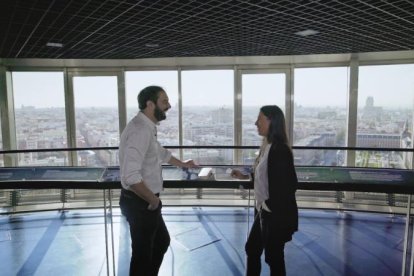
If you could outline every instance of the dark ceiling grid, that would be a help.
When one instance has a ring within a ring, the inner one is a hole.
[[[73,49],[79,44],[83,42],[88,38],[98,32],[108,24],[109,24],[113,21],[106,19],[109,13],[114,10],[121,4],[119,3],[113,7],[111,7],[101,15],[99,15],[99,12],[103,12],[102,7],[109,2],[108,0],[100,2],[100,5],[95,8],[91,9],[91,10],[88,16],[84,16],[80,21],[75,28],[75,30],[82,30],[83,32],[79,32],[75,35],[71,35],[71,42],[69,47],[65,47],[61,53],[55,58],[59,58],[64,55],[68,48]],[[67,36],[73,33],[68,33],[66,36],[62,37],[63,42]],[[86,26],[82,26],[83,23]],[[87,45],[87,43],[84,44]]]
[[[20,47],[24,42],[29,34],[30,33],[28,33],[23,36],[22,37],[22,32],[26,31],[25,27],[28,25],[28,21],[30,17],[33,10],[33,6],[35,5],[36,1],[30,2],[34,5],[29,8],[29,13],[24,16],[23,23],[19,20],[16,24],[12,24],[12,26],[16,26],[14,30],[9,32],[8,34],[11,38],[15,38],[13,40],[13,45],[12,43],[10,48],[9,46],[8,56],[15,57],[16,53]],[[18,3],[16,3],[13,7],[14,10],[18,10]],[[19,40],[19,44],[17,46],[16,44]],[[16,35],[11,35],[13,33]]]
[[[50,42],[61,43],[66,47],[67,42],[63,40],[66,34],[72,33],[72,31],[76,31],[75,27],[79,25],[72,20],[78,17],[92,0],[88,0],[86,1],[82,1],[79,6],[75,9],[72,7],[77,5],[76,1],[73,1],[68,4],[68,10],[64,17],[65,21],[63,23],[58,29],[56,33],[52,35],[49,39]],[[48,49],[46,48],[41,55],[42,58],[46,58],[50,57],[50,53],[57,50],[50,47]],[[64,48],[62,48],[56,53],[61,53]],[[64,29],[68,26],[72,26],[70,28]],[[55,58],[56,54],[51,57]]]
[[[345,47],[334,40],[325,42],[320,40],[321,35],[332,32],[336,29],[334,22],[329,22],[325,23],[320,20],[321,16],[314,16],[313,8],[318,9],[325,6],[319,3],[323,3],[325,2],[313,1],[302,1],[307,3],[307,5],[301,5],[299,7],[291,7],[288,9],[283,9],[277,4],[273,3],[273,5],[265,7],[267,11],[281,14],[285,21],[287,21],[291,31],[282,37],[291,44],[291,50],[292,50],[298,54],[308,54],[310,49],[302,46],[301,43],[309,41],[314,43],[323,48],[328,48],[337,50]],[[299,37],[294,34],[295,32],[304,30],[306,29],[312,29],[318,31],[324,31],[315,36],[309,37]],[[322,51],[313,52],[316,54],[323,53],[323,49]]]
[[[347,13],[347,17],[342,17],[343,21],[339,20],[336,20],[336,24],[333,25],[333,27],[340,27],[338,34],[340,35],[341,39],[340,41],[344,42],[345,37],[349,37],[353,41],[357,41],[362,45],[371,43],[374,48],[379,44],[374,41],[376,40],[380,43],[390,43],[379,39],[375,36],[375,30],[368,27],[370,25],[367,23],[371,21],[367,18],[367,14],[362,6],[358,6],[358,7],[346,5],[346,3],[341,2],[341,4],[346,6]],[[337,9],[331,12],[336,14],[341,11]],[[342,30],[347,30],[345,32]],[[351,41],[351,45],[353,44]],[[347,27],[352,26],[354,27]]]
[[[63,13],[64,11],[64,10],[59,14],[53,13],[55,12],[50,12],[46,18],[43,20],[43,24],[45,24],[45,27],[40,26],[37,32],[33,35],[31,45],[27,45],[29,46],[24,51],[30,54],[28,55],[32,55],[36,56],[40,54],[38,53],[45,47],[46,43],[51,42],[49,41],[50,37],[57,31],[52,27],[57,23],[55,23]],[[49,14],[56,14],[56,16],[50,16]],[[46,23],[47,20],[50,20],[50,22]]]
[[[92,34],[88,37],[90,42],[95,44],[95,49],[102,52],[100,54],[108,54],[108,48],[120,48],[117,44],[113,43],[119,39],[118,33],[125,33],[127,27],[120,27],[123,26],[128,26],[123,23],[126,15],[130,18],[135,15],[133,10],[138,6],[139,2],[129,7],[127,11],[120,11],[119,10],[120,14],[113,18],[110,22],[114,24],[106,24],[102,29],[103,32],[101,37]],[[124,48],[128,42],[132,40],[134,36],[133,32],[137,33],[135,29],[130,30],[131,34],[128,38],[123,40],[122,47]],[[81,45],[75,49],[82,51],[83,46]],[[132,48],[127,51],[130,52]],[[108,41],[110,43],[104,43]],[[131,13],[127,15],[127,13]]]
[[[137,32],[135,28],[140,25],[136,25],[129,23],[125,23],[126,19],[130,20],[135,14],[135,10],[133,10],[131,6],[128,12],[124,14],[124,17],[116,18],[118,19],[112,22],[115,24],[108,25],[103,31],[102,35],[96,35],[90,38],[90,43],[95,43],[95,49],[100,50],[102,54],[106,54],[108,48],[127,48],[129,53],[136,48],[134,47],[126,47],[125,44],[133,39],[134,33]],[[122,37],[123,44],[119,46],[114,43]],[[77,48],[82,50],[82,44]],[[130,33],[126,33],[128,28]],[[136,6],[135,8],[140,7]]]
[[[247,43],[251,45],[257,45],[258,43],[251,38],[244,35],[245,38],[235,39],[232,40],[238,43],[233,44],[230,40],[229,36],[222,34],[227,30],[231,36],[231,33],[244,32],[244,28],[248,27],[247,24],[251,24],[255,27],[250,28],[257,33],[257,28],[254,21],[262,20],[266,17],[271,17],[274,15],[265,14],[264,13],[262,17],[258,16],[254,17],[249,15],[249,13],[240,13],[237,18],[236,16],[230,20],[239,24],[228,24],[232,26],[219,27],[213,31],[209,28],[205,27],[210,31],[207,33],[202,33],[197,36],[204,36],[205,38],[209,38],[214,37],[215,33],[219,32],[222,33],[221,38],[221,43],[212,43],[208,39],[207,41],[211,43],[209,43],[202,49],[196,49],[197,52],[202,53],[203,49],[222,49],[227,45],[231,46],[227,49],[233,49],[246,55],[250,54],[250,52],[244,50],[244,48],[240,46]],[[190,37],[185,40],[176,43],[189,43],[198,37]],[[249,12],[247,11],[252,11],[248,6],[244,6],[244,11]],[[213,16],[210,14],[206,18],[208,21]],[[212,54],[204,53],[204,55],[209,56],[210,55],[215,55],[213,51]],[[249,20],[244,17],[252,17],[251,21],[247,21]],[[151,52],[156,52],[162,49],[155,49]],[[189,25],[194,25],[192,21]],[[228,17],[232,14],[227,13]],[[224,53],[220,55],[226,55],[224,51]],[[198,54],[197,56],[203,55],[203,54]],[[229,41],[226,43],[222,41]],[[247,41],[251,39],[251,42]],[[268,47],[272,47],[269,44]],[[243,21],[245,22],[243,25]],[[211,23],[207,22],[207,24]]]
[[[288,21],[287,28],[284,28],[288,31],[282,35],[282,41],[290,45],[289,50],[295,51],[299,54],[307,54],[312,50],[299,50],[308,44],[315,46],[309,49],[314,49],[321,48],[321,49],[327,46],[341,49],[343,46],[337,42],[335,46],[334,40],[328,43],[319,40],[320,34],[309,38],[305,37],[300,37],[294,34],[294,33],[298,31],[302,31],[310,28],[318,31],[323,27],[315,28],[315,25],[320,25],[321,23],[318,19],[314,14],[315,12],[310,7],[303,5],[300,6],[300,9],[296,7],[290,7],[282,11],[278,5],[266,7],[270,10],[279,11],[280,15],[279,16],[283,17],[285,21]],[[259,36],[253,39],[257,40],[260,39]],[[314,53],[318,53],[322,51],[317,51]]]
[[[122,0],[37,0],[33,1],[15,0],[1,0],[0,5],[0,25],[4,27],[0,32],[2,39],[0,46],[0,58],[103,58],[140,58],[194,56],[241,56],[317,54],[405,50],[414,50],[414,1],[408,0],[299,0],[266,1],[234,0],[225,1],[217,0]],[[294,33],[312,28],[320,33],[307,37],[300,37]],[[47,47],[47,42],[63,43],[63,48]]]
[[[99,16],[98,11],[102,9],[100,8],[102,5],[107,4],[105,11],[100,11],[107,14],[121,3],[114,3],[111,1],[106,0],[105,2],[101,2],[97,3],[96,2],[97,6],[90,5],[82,7],[82,12],[77,14],[73,15],[70,20],[74,25],[67,32],[61,31],[65,33],[59,37],[64,46],[61,50],[59,55],[55,56],[55,58],[59,58],[69,52],[71,54],[75,54],[77,50],[74,50],[76,43],[83,39],[83,40],[94,33],[99,33],[100,29],[103,25],[108,24],[108,20],[104,17]],[[83,41],[85,46],[86,46],[90,49],[84,52],[87,53],[91,51],[95,52],[97,50],[87,41]],[[115,6],[108,6],[108,3],[113,3]],[[68,40],[64,40],[67,36]]]
[[[11,26],[13,25],[13,22],[15,15],[16,8],[12,8],[12,11],[7,10],[8,11],[4,17],[7,21],[7,23],[2,25],[3,27],[4,28],[0,28],[0,37],[4,37],[3,38],[0,44],[0,53],[4,53],[3,52],[3,49],[7,38],[10,31]],[[4,7],[3,12],[7,9],[5,8]],[[17,0],[14,4],[15,5],[17,4]],[[1,58],[1,54],[0,55]]]
[[[184,37],[182,40],[173,42],[175,45],[196,44],[201,44],[200,47],[194,48],[189,51],[184,49],[183,52],[186,56],[190,56],[192,53],[196,53],[200,51],[205,47],[209,48],[213,47],[219,52],[226,40],[227,41],[234,41],[240,44],[244,43],[244,41],[235,39],[236,31],[234,25],[239,25],[239,30],[244,27],[238,24],[237,17],[238,15],[244,12],[237,9],[238,13],[232,10],[228,10],[227,14],[224,13],[229,8],[228,4],[221,6],[215,6],[214,1],[209,3],[211,12],[198,14],[197,17],[191,17],[181,23],[180,28],[182,30],[188,29],[190,26],[192,35]],[[220,20],[225,16],[225,20]],[[196,56],[200,56],[200,54],[196,54]],[[154,52],[158,50],[155,48]],[[236,15],[232,14],[236,13]]]
[[[110,42],[120,39],[117,35],[116,29],[119,28],[119,33],[123,33],[124,36],[128,36],[128,38],[123,40],[121,47],[113,43],[109,43],[110,46],[103,48],[102,45],[97,45],[96,49],[102,50],[102,54],[109,55],[109,49],[113,49],[110,51],[121,51],[121,49],[127,49],[126,53],[130,54],[133,49],[140,47],[135,44],[130,46],[129,44],[136,40],[137,32],[137,28],[142,31],[140,37],[145,35],[145,31],[155,31],[162,26],[151,26],[151,28],[144,28],[138,24],[147,20],[145,19],[154,20],[151,22],[153,25],[158,24],[163,24],[163,22],[154,21],[159,19],[156,15],[161,10],[155,9],[151,9],[152,5],[149,6],[139,7],[137,8],[142,8],[140,15],[148,10],[148,13],[140,17],[139,19],[134,25],[130,25],[131,28],[127,31],[127,28],[121,28],[123,22],[119,22],[119,25],[110,26],[107,31],[108,35],[104,41],[110,40]],[[134,10],[128,16],[128,20],[133,18],[137,15]],[[169,5],[165,5],[163,9],[168,9]],[[155,5],[155,2],[152,4]]]
[[[83,33],[79,32],[75,35],[71,37],[71,43],[65,47],[62,51],[56,58],[60,58],[65,55],[66,52],[70,50],[76,52],[77,45],[82,43],[90,37],[97,33],[106,26],[113,22],[114,18],[108,20],[107,16],[118,7],[122,3],[114,3],[113,7],[108,7],[107,10],[101,16],[99,15],[100,11],[103,12],[101,7],[104,7],[105,4],[111,3],[111,0],[105,0],[96,7],[88,7],[90,10],[87,16],[82,16],[82,18],[75,28],[75,30],[83,29]],[[81,28],[81,24],[87,25]],[[125,10],[123,13],[127,12],[129,10]],[[88,45],[87,41],[84,45]],[[64,42],[65,36],[62,39]]]
[[[154,31],[140,37],[138,37],[127,43],[126,45],[129,45],[131,43],[135,43],[142,39],[146,38],[150,40],[154,40],[154,36],[157,37],[156,34],[162,32],[160,33],[164,32],[170,28],[172,28],[183,22],[184,22],[189,19],[196,18],[196,16],[201,15],[204,13],[213,11],[213,9],[225,4],[225,1],[214,1],[217,3],[221,3],[213,6],[209,5],[208,6],[209,2],[207,1],[203,1],[202,4],[198,5],[195,6],[193,14],[189,14],[188,16],[183,18],[179,17],[175,20],[170,20],[173,22],[169,23],[169,22],[162,27]],[[167,15],[171,14],[166,10],[161,10],[164,11]],[[123,52],[117,52],[116,55],[123,54]],[[205,6],[207,6],[207,8],[205,9],[201,9]],[[117,49],[111,49],[111,51],[115,51]],[[182,9],[182,6],[178,8]],[[141,56],[137,56],[137,58],[139,57]],[[191,11],[191,9],[188,10]]]
[[[406,9],[402,8],[400,8],[394,4],[390,1],[384,1],[382,0],[383,6],[382,5],[377,3],[377,6],[374,5],[369,3],[364,3],[364,4],[369,6],[373,9],[379,10],[383,14],[385,14],[391,18],[396,18],[401,21],[403,21],[409,24],[414,26],[413,21],[409,20],[407,20],[403,17],[396,15],[400,13],[405,13],[407,17],[408,16],[413,16],[413,14],[408,13]],[[410,8],[408,5],[411,4],[411,8],[414,6],[414,2],[402,1],[402,3],[406,3],[407,4],[406,8]],[[387,11],[380,7],[386,7],[390,9],[390,7],[394,8],[396,10],[393,12]]]
[[[341,11],[341,9],[347,12],[347,16],[351,19],[344,18],[347,24],[341,27],[341,31],[346,30],[346,28],[350,28],[351,32],[348,33],[353,37],[357,36],[356,37],[360,36],[361,39],[365,39],[363,38],[369,36],[378,31],[378,29],[372,29],[368,30],[366,29],[367,19],[367,14],[366,10],[363,5],[358,6],[356,5],[351,6],[344,1],[341,1],[340,4],[346,7],[345,8],[339,6],[331,13],[336,14]],[[372,11],[371,16],[377,20],[383,21],[382,16],[377,15]],[[387,27],[387,25],[382,24],[380,27],[382,28]],[[365,2],[361,2],[362,4],[366,4],[366,0]],[[362,16],[357,16],[359,12]],[[346,27],[348,26],[355,26],[353,27]],[[344,35],[347,33],[345,31]]]
[[[167,48],[174,47],[174,49],[182,49],[183,53],[187,51],[186,55],[198,52],[196,51],[201,51],[203,47],[210,47],[208,45],[214,44],[216,48],[225,41],[229,41],[233,42],[238,41],[231,36],[231,33],[225,31],[232,26],[222,27],[219,22],[212,20],[207,19],[200,16],[194,20],[189,24],[183,23],[182,27],[172,30],[166,30],[162,36],[164,37],[164,41],[167,41],[170,36],[171,38],[171,42],[167,44],[165,42],[161,45],[161,49],[153,49],[154,53],[156,51],[164,50],[162,48]],[[203,28],[209,30],[209,33],[199,32],[195,25],[204,26]],[[188,46],[185,45],[191,45],[192,52],[188,52],[188,51],[184,49]],[[223,33],[226,33],[225,37]],[[197,47],[193,46],[197,45]]]
[[[373,32],[373,31],[378,33],[382,29],[387,29],[393,32],[399,32],[404,33],[401,29],[407,29],[402,24],[394,23],[393,19],[400,19],[400,18],[386,12],[382,9],[373,6],[366,2],[360,2],[367,7],[370,11],[364,8],[356,9],[355,7],[351,7],[345,3],[342,4],[350,8],[352,11],[351,17],[357,17],[353,20],[359,24],[366,34]],[[384,43],[388,43],[393,44],[398,47],[406,47],[403,45],[399,45],[392,41],[389,41],[376,37],[375,32],[371,37]],[[399,35],[398,39],[403,39],[403,37]],[[378,26],[380,28],[373,28],[374,25]],[[391,23],[395,26],[390,26]],[[362,14],[359,17],[358,14]]]

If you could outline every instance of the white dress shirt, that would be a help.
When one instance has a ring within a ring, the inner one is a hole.
[[[162,164],[168,162],[171,157],[171,152],[161,146],[157,140],[157,131],[156,126],[144,113],[139,112],[127,125],[122,133],[119,148],[120,173],[121,177],[121,183],[123,187],[128,190],[131,185],[139,183],[143,181],[150,190],[154,193],[159,193],[163,190]]]
[[[265,202],[269,197],[268,168],[268,156],[271,144],[267,144],[261,153],[261,156],[259,157],[259,161],[255,169],[254,180],[254,190],[257,210],[260,211],[260,207],[271,213],[271,211],[268,207]]]

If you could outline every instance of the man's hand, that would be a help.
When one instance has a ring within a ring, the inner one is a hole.
[[[158,197],[154,197],[156,198],[150,202],[147,208],[148,210],[152,211],[156,210],[159,206],[160,202],[160,199]]]
[[[188,160],[182,161],[182,165],[183,163],[182,167],[187,168],[196,168],[200,167],[193,161],[195,160],[190,159]]]

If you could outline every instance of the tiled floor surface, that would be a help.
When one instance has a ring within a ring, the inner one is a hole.
[[[126,221],[120,214],[119,209],[115,209],[113,215],[113,225],[106,223],[109,235],[105,236],[105,225],[102,208],[92,210],[72,210],[62,213],[57,211],[32,213],[9,216],[0,215],[0,275],[89,275],[108,275],[108,269],[110,275],[128,275],[130,248],[129,230]],[[294,235],[294,239],[288,243],[285,250],[287,271],[288,275],[364,275],[401,275],[405,221],[405,217],[383,214],[321,210],[300,210],[300,230]],[[252,211],[248,219],[246,207],[164,207],[163,213],[172,241],[160,271],[160,275],[193,276],[211,276],[244,275],[245,263],[244,245],[248,229],[248,222],[252,223]],[[267,267],[264,263],[262,275],[270,275]]]

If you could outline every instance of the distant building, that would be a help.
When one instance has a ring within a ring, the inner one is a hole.
[[[218,109],[213,111],[212,114],[212,122],[215,124],[232,124],[233,120],[233,110],[226,108],[222,107]]]
[[[374,119],[379,118],[379,117],[382,113],[383,110],[382,107],[378,107],[374,106],[374,99],[372,96],[368,96],[370,97],[367,97],[365,106],[362,112],[362,118],[365,119]]]
[[[400,134],[378,133],[358,133],[357,136],[357,147],[367,147],[388,148],[399,148],[401,143],[401,136]]]

